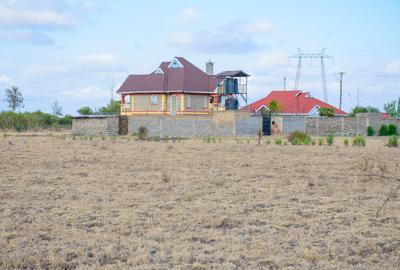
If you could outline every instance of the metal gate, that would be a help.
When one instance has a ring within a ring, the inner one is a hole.
[[[128,117],[126,116],[119,116],[119,135],[127,135],[128,133]]]
[[[262,131],[263,135],[271,135],[271,113],[268,111],[263,111],[262,114]]]

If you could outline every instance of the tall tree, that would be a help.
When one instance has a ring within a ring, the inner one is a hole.
[[[90,107],[86,106],[84,107],[80,107],[82,108],[78,109],[78,113],[82,115],[90,115],[94,114],[93,110]]]
[[[53,115],[60,116],[62,116],[63,115],[62,110],[63,112],[63,107],[59,104],[57,100],[56,99],[52,105],[52,109]]]
[[[384,105],[385,112],[391,117],[398,117],[398,114],[396,106],[396,101],[394,100],[390,102],[389,102]]]
[[[269,108],[272,113],[277,113],[281,112],[282,108],[281,104],[279,104],[279,102],[275,100],[272,100],[268,105]]]
[[[18,87],[14,86],[10,87],[12,88],[7,88],[5,91],[6,99],[4,100],[8,103],[8,107],[12,110],[10,111],[15,112],[17,108],[24,107],[23,101],[24,101],[22,94]]]

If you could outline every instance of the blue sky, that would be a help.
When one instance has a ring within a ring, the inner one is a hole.
[[[297,53],[297,48],[301,48],[303,52],[317,52],[326,47],[326,53],[335,57],[334,61],[326,61],[326,67],[329,102],[338,107],[339,85],[336,72],[345,71],[343,109],[348,110],[357,104],[357,89],[359,89],[359,105],[372,105],[383,109],[383,104],[400,96],[400,1],[345,0],[329,1],[270,0],[266,1],[164,1],[22,0],[0,0],[0,110],[7,109],[4,99],[4,89],[11,85],[19,86],[25,98],[25,110],[41,110],[49,112],[55,99],[64,107],[64,113],[75,114],[77,109],[82,106],[101,107],[109,101],[112,87],[117,88],[129,74],[153,72],[161,61],[169,60],[176,56],[182,56],[202,68],[209,59],[215,62],[215,72],[230,69],[241,69],[252,75],[249,81],[249,99],[253,101],[265,95],[270,91],[283,89],[283,76],[288,78],[288,88],[293,88],[296,70],[296,61],[288,61],[289,56]],[[323,98],[319,62],[304,61],[299,88],[319,98]]]

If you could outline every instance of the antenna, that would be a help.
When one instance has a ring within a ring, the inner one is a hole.
[[[113,101],[113,97],[114,85],[114,79],[112,76],[111,87],[110,91],[111,97],[110,103],[114,102]]]
[[[284,83],[284,91],[286,91],[286,84],[287,80],[286,75],[283,79]]]
[[[302,60],[303,58],[310,59],[316,59],[314,58],[320,59],[321,63],[321,73],[322,85],[324,97],[324,101],[328,103],[328,98],[326,80],[326,76],[324,59],[334,59],[334,57],[329,55],[325,54],[325,48],[323,49],[318,53],[303,53],[301,49],[299,47],[298,50],[298,54],[289,57],[289,59],[292,58],[298,59],[297,69],[296,74],[295,87],[294,91],[299,89],[300,76],[301,72]]]

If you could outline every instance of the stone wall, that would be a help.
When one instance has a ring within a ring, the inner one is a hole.
[[[119,116],[95,116],[87,117],[83,116],[81,117],[77,117],[73,118],[72,123],[72,133],[78,135],[107,135],[111,136],[118,135],[119,127]]]
[[[367,126],[371,126],[374,130],[377,135],[381,125],[385,124],[386,125],[393,124],[397,125],[398,130],[400,133],[400,119],[382,119],[381,115],[377,113],[360,113],[355,117],[305,117],[305,130],[307,134],[317,136],[324,136],[328,134],[328,133],[332,133],[337,136],[349,136],[357,134],[362,134],[366,135]]]
[[[179,115],[175,116],[161,115],[137,115],[128,117],[128,129],[129,133],[137,133],[139,128],[143,126],[147,127],[150,136],[171,137],[194,137],[217,136],[255,136],[262,127],[262,117],[258,116],[251,116],[248,112],[232,111],[226,111],[224,112],[217,112],[212,115]]]

